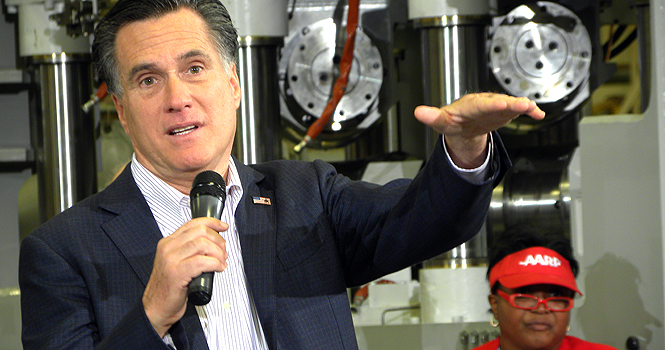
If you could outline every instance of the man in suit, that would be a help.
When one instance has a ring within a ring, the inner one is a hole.
[[[531,100],[493,94],[470,94],[444,108],[418,107],[415,117],[446,136],[439,139],[430,161],[413,181],[400,180],[381,186],[348,180],[324,162],[277,161],[253,166],[241,165],[231,154],[241,90],[233,62],[238,40],[227,12],[218,0],[120,0],[97,27],[92,57],[112,96],[122,125],[132,140],[135,153],[131,163],[113,184],[47,222],[22,241],[19,266],[24,349],[108,348],[113,349],[357,349],[345,287],[359,285],[441,253],[470,239],[481,227],[493,189],[510,165],[496,134],[489,133],[522,113],[540,119],[545,115]],[[202,170],[214,170],[224,177],[228,193],[222,218],[191,218],[188,194],[194,178]],[[187,301],[187,286],[192,279],[206,271],[215,271],[212,300],[207,305],[195,307]]]

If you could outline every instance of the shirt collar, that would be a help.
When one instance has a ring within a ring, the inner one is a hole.
[[[178,207],[184,205],[189,206],[189,195],[184,194],[179,191],[155,175],[142,165],[136,158],[135,152],[132,157],[131,168],[134,179],[136,183],[150,207],[158,206],[170,211],[178,210]],[[232,197],[238,198],[242,197],[243,191],[239,175],[232,156],[230,157],[226,188],[227,194],[236,194]],[[233,209],[235,213],[236,202]]]

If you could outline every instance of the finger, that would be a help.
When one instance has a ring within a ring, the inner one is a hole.
[[[524,114],[528,115],[534,119],[538,120],[542,120],[545,116],[545,112],[539,108],[535,102],[531,100],[528,109],[522,114]]]
[[[415,111],[414,114],[418,120],[425,124],[430,125],[434,124],[446,115],[450,116],[453,120],[459,122],[459,118],[482,116],[489,114],[504,112],[508,109],[510,100],[515,98],[505,95],[484,92],[486,93],[482,93],[468,94],[463,96],[449,105],[440,108],[428,106],[418,106]],[[520,109],[526,111],[526,105],[522,102],[515,105]]]
[[[468,113],[478,114],[479,113],[483,114],[501,112],[506,110],[510,105],[512,98],[508,96],[504,95],[496,94],[477,94],[473,96],[476,104],[471,105],[476,108]]]
[[[194,256],[184,261],[183,261],[181,265],[188,274],[188,278],[185,282],[184,287],[188,286],[189,282],[198,276],[205,272],[222,272],[228,267],[228,263],[226,259],[221,260],[216,257],[211,256],[207,255],[197,255],[199,256]]]
[[[170,247],[169,253],[183,254],[182,247],[187,242],[195,240],[201,237],[204,237],[221,248],[224,246],[224,240],[219,233],[228,230],[228,225],[215,218],[202,217],[204,218],[196,218],[186,223],[166,238],[166,241]]]
[[[188,231],[186,236],[178,242],[176,257],[181,261],[185,261],[197,257],[212,257],[224,263],[228,257],[224,238],[220,236],[217,232],[205,227],[198,227]]]
[[[441,115],[441,111],[439,108],[428,106],[419,106],[415,108],[414,115],[417,120],[426,125],[432,126],[436,124]]]
[[[545,115],[544,111],[539,108],[535,102],[525,97],[521,97],[517,98],[513,97],[506,97],[510,99],[506,109],[507,112],[514,113],[520,115],[528,115],[537,120],[543,119]]]
[[[226,250],[225,239],[218,232],[223,232],[228,230],[229,226],[225,223],[213,218],[198,218],[191,221],[202,224],[207,228],[203,233],[205,236],[205,238],[215,244],[220,249],[214,251],[222,253],[217,255],[223,263],[228,258],[228,254]]]
[[[227,231],[229,225],[225,223],[218,219],[210,217],[200,217],[198,218],[194,218],[183,225],[182,228],[186,228],[194,226],[201,225],[205,226],[217,232]]]
[[[165,269],[172,270],[173,275],[180,275],[180,282],[188,282],[189,280],[183,281],[183,273],[180,266],[183,262],[188,261],[193,257],[200,256],[207,256],[215,258],[224,265],[228,256],[226,249],[224,238],[216,231],[204,225],[198,225],[192,224],[184,225],[171,235],[163,239],[158,243],[156,260],[156,264],[163,265]],[[203,267],[199,266],[187,266],[183,270],[199,270]],[[220,265],[216,264],[214,266],[215,270],[220,270]],[[227,225],[221,225],[226,229]],[[189,277],[191,273],[185,275]]]
[[[163,291],[159,294],[170,294],[173,292],[180,296],[185,296],[190,281],[204,272],[220,272],[225,270],[227,266],[227,255],[225,249],[220,249],[217,245],[213,244],[208,240],[203,247],[200,241],[205,241],[205,239],[200,237],[199,241],[187,242],[185,246],[181,246],[177,254],[172,254],[164,256],[156,257],[153,272],[157,285],[166,286],[167,289],[172,289],[172,292]]]
[[[210,240],[215,243],[220,247],[224,247],[225,241],[219,233],[220,232],[228,231],[229,225],[215,218],[201,217],[203,218],[196,218],[190,221],[186,225],[190,227],[202,229],[199,233],[204,235]]]

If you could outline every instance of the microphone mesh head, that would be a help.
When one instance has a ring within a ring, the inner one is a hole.
[[[190,193],[190,197],[196,197],[200,195],[209,195],[224,199],[226,196],[226,186],[223,177],[215,171],[207,170],[198,174],[195,178]]]

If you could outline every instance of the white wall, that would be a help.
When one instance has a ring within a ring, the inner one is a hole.
[[[580,146],[576,154],[579,158],[581,181],[581,241],[581,273],[579,277],[585,283],[585,302],[573,315],[573,330],[586,339],[611,345],[622,350],[629,335],[641,338],[642,349],[665,349],[663,321],[665,317],[664,302],[663,255],[665,211],[665,66],[665,56],[665,0],[652,0],[651,8],[652,28],[652,75],[650,105],[642,116],[623,116],[583,120],[580,130]]]

